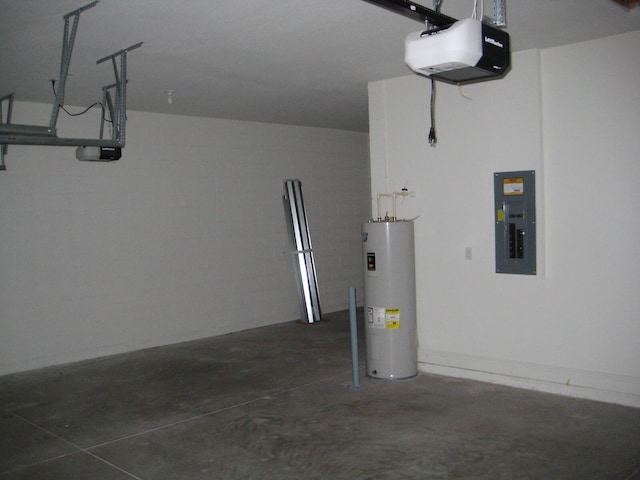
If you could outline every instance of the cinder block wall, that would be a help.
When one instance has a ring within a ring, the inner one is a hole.
[[[282,180],[295,177],[302,181],[316,259],[323,310],[329,312],[347,308],[349,287],[362,285],[360,224],[370,216],[368,137],[367,133],[133,112],[129,112],[127,144],[120,161],[108,164],[78,162],[71,147],[10,146],[7,158],[8,171],[0,174],[0,374],[226,333],[300,318],[291,256],[283,253],[288,248],[282,196]],[[97,117],[60,118],[60,137],[96,137]],[[51,106],[19,102],[14,109],[14,123],[47,124]]]

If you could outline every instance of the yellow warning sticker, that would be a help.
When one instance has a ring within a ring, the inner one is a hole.
[[[499,209],[497,212],[497,221],[500,222],[504,222],[505,214],[503,209]]]
[[[507,178],[503,179],[503,195],[524,195],[524,177],[516,177],[514,178]]]
[[[391,309],[385,309],[385,321],[386,329],[400,329],[400,309],[396,308]]]

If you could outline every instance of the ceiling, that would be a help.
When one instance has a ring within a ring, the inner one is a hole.
[[[405,35],[421,29],[420,23],[360,0],[151,0],[102,0],[81,15],[66,91],[66,105],[84,106],[100,100],[102,86],[114,82],[110,61],[96,66],[96,60],[142,41],[144,45],[128,54],[128,78],[127,103],[130,110],[168,113],[363,131],[368,131],[367,82],[411,74],[403,62]],[[53,102],[51,79],[58,79],[65,14],[89,3],[89,0],[0,0],[0,97],[13,92],[17,101]],[[506,0],[507,24],[513,51],[556,46],[640,29],[640,6],[630,11],[609,0]],[[443,0],[441,12],[457,19],[471,16],[473,0]],[[167,90],[175,91],[173,105],[167,104]],[[492,10],[493,0],[485,0],[485,14]],[[423,0],[422,4],[432,8],[431,0]]]

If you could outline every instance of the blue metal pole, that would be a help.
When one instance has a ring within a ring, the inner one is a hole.
[[[352,362],[352,366],[353,388],[360,388],[359,373],[358,339],[356,315],[356,291],[355,287],[349,287],[349,299],[350,321],[351,342]]]

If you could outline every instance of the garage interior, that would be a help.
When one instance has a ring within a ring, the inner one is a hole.
[[[640,8],[636,2],[601,0],[570,2],[507,0],[507,27],[511,40],[511,68],[502,78],[460,86],[436,82],[437,144],[430,140],[430,80],[407,69],[402,57],[406,34],[424,28],[411,19],[362,0],[225,2],[224,6],[193,0],[178,8],[167,0],[139,3],[102,0],[82,13],[66,85],[65,110],[59,113],[57,128],[61,138],[94,138],[102,125],[108,133],[115,128],[97,103],[114,75],[103,58],[128,46],[126,133],[121,159],[109,162],[78,161],[74,148],[62,145],[10,144],[3,148],[0,190],[0,476],[7,478],[600,478],[640,479],[640,299],[640,219],[637,214],[639,157]],[[383,215],[414,222],[418,375],[394,381],[366,377],[367,309],[363,225],[376,216],[379,195],[400,192],[397,206],[382,201]],[[0,98],[13,93],[12,124],[46,126],[59,83],[63,16],[81,6],[76,0],[0,0]],[[535,177],[535,265],[524,274],[503,273],[496,266],[495,178],[524,170]],[[322,306],[322,321],[302,323],[282,194],[286,179],[299,179],[303,185]],[[360,389],[351,383],[348,288],[358,291]],[[455,18],[469,17],[474,1],[444,0],[441,11]],[[485,1],[484,16],[491,16],[491,1]],[[3,103],[0,133],[8,115]]]

